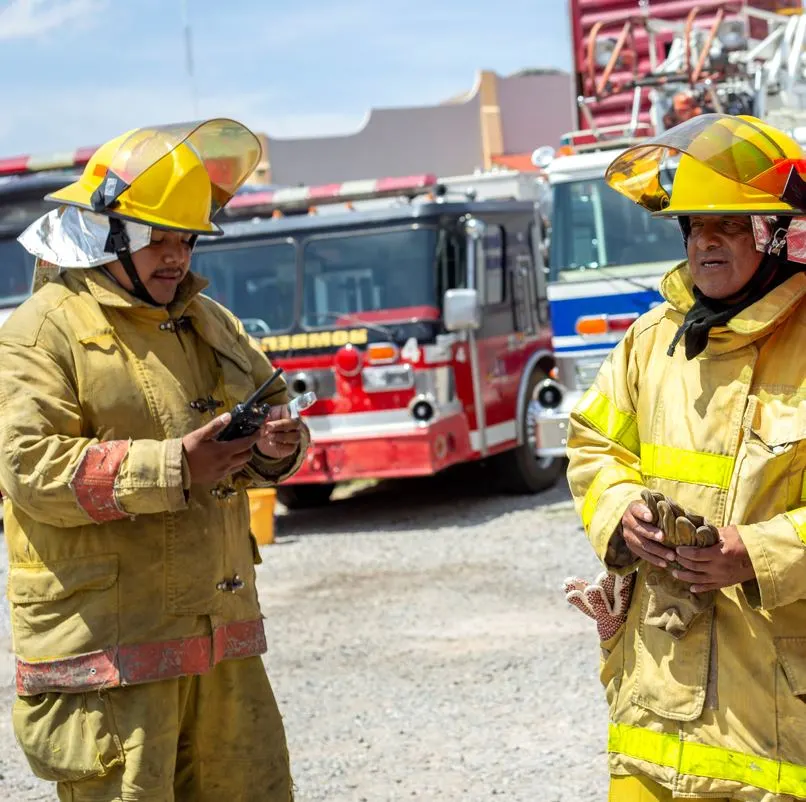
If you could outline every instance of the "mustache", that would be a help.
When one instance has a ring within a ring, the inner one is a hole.
[[[717,261],[723,261],[727,262],[730,261],[730,254],[723,249],[717,248],[706,252],[697,254],[696,259],[698,265],[702,265],[706,262]]]

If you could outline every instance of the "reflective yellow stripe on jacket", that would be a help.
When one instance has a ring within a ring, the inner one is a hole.
[[[674,768],[679,774],[734,781],[765,790],[771,793],[802,796],[806,787],[806,767],[749,754],[684,740],[673,734],[665,734],[641,728],[618,724],[610,724],[608,751],[663,766]]]
[[[642,476],[710,486],[722,489],[728,489],[734,466],[734,459],[728,456],[687,450],[666,446],[647,443],[640,443],[641,468]]]
[[[806,507],[802,507],[789,511],[785,514],[796,530],[798,535],[805,544],[806,542]]]
[[[610,488],[623,483],[643,484],[643,480],[640,472],[626,466],[614,465],[606,467],[599,471],[590,486],[584,497],[581,516],[586,532],[589,528],[601,496],[604,492]]]
[[[733,457],[692,451],[667,446],[641,442],[638,427],[634,416],[619,410],[612,401],[593,386],[585,393],[575,412],[608,439],[620,445],[640,458],[642,476],[699,484],[725,489],[729,487],[734,465]],[[604,484],[597,474],[597,479],[589,489],[587,496],[595,496],[597,500],[603,488],[594,494],[595,486]],[[635,477],[620,481],[636,481]]]
[[[574,411],[607,438],[621,445],[635,455],[639,455],[640,443],[637,424],[634,416],[619,410],[609,398],[597,390],[595,385],[586,392]]]

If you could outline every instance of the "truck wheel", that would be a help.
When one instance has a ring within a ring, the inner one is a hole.
[[[535,371],[530,379],[526,395],[526,407],[520,412],[524,420],[525,442],[514,449],[493,457],[490,462],[501,489],[505,492],[513,494],[534,494],[554,486],[565,470],[565,460],[561,457],[547,457],[539,458],[535,456],[536,438],[534,430],[534,412],[530,409],[532,394],[536,385],[545,379],[546,375],[540,371]]]
[[[329,500],[336,484],[310,484],[308,485],[291,485],[277,488],[277,498],[288,510],[312,508],[325,505]]]

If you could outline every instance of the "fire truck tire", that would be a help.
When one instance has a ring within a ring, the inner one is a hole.
[[[523,416],[526,435],[524,443],[511,450],[492,458],[491,462],[497,482],[501,490],[507,493],[523,495],[539,493],[555,485],[565,471],[565,460],[561,457],[536,458],[534,454],[535,443],[528,402],[527,406],[519,413]],[[526,395],[527,400],[531,398],[535,386],[546,377],[542,372],[537,371],[531,376]]]
[[[290,510],[312,508],[324,505],[328,503],[335,486],[334,484],[308,484],[304,485],[291,485],[277,488],[277,500]]]

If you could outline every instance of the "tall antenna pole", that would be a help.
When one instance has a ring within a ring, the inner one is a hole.
[[[186,68],[188,77],[194,118],[198,118],[199,114],[198,109],[198,101],[195,83],[191,28],[188,15],[187,0],[180,0],[182,15],[184,34],[186,62]]]

